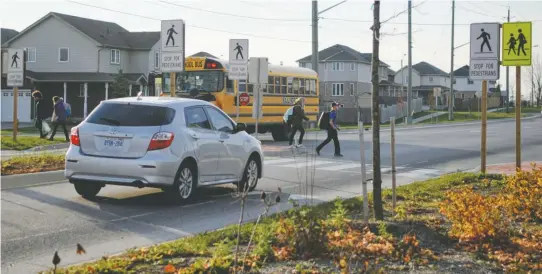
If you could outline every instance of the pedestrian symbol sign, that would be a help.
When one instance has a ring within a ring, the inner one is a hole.
[[[184,52],[184,20],[165,20],[161,22],[161,36],[162,52]]]
[[[229,58],[230,64],[237,65],[246,65],[248,64],[249,56],[249,43],[248,39],[230,39],[229,49]]]
[[[500,47],[500,23],[474,23],[470,25],[470,59],[499,59]]]
[[[10,72],[23,72],[24,62],[24,53],[23,49],[18,49],[10,48],[8,50],[7,71]]]
[[[502,66],[530,66],[532,61],[532,22],[512,22],[508,23],[503,23],[502,48]]]

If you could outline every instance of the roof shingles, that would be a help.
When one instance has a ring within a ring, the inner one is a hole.
[[[318,53],[319,61],[354,61],[366,63],[372,63],[372,53],[361,53],[347,46],[339,44],[335,45],[327,48],[323,50]],[[312,54],[300,59],[296,62],[310,62],[311,60]],[[389,65],[381,61],[381,65],[388,67]]]

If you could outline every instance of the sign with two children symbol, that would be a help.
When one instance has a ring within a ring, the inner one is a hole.
[[[502,59],[502,64],[505,66],[530,66],[532,59],[532,22],[512,22],[510,23],[503,23],[503,36],[502,42],[503,46]]]

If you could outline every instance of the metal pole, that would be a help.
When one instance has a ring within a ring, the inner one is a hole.
[[[481,111],[481,173],[484,174],[486,173],[486,167],[487,145],[487,91],[487,80],[483,80],[482,83],[482,96],[481,101],[482,99],[481,106],[482,110]]]
[[[14,87],[13,90],[13,97],[14,95],[13,102],[13,133],[13,140],[15,143],[17,139],[18,129],[18,87]]]
[[[402,111],[401,110],[402,114],[404,109],[404,102],[402,101],[404,97],[404,76],[403,61],[403,57],[401,60],[401,102],[403,103],[402,107],[401,105]],[[408,124],[408,112],[409,112],[407,108],[407,112],[407,113],[405,117],[403,117],[404,123],[404,124]],[[407,101],[407,107],[408,109],[408,103]],[[404,58],[404,55],[403,56]]]
[[[520,66],[516,66],[516,100],[515,104],[516,120],[516,167],[517,169],[521,169],[521,68]]]
[[[395,212],[396,204],[396,168],[395,147],[395,117],[391,117],[390,124],[391,122],[391,147],[392,167],[392,207]]]
[[[510,112],[509,111],[509,100],[510,96],[509,91],[509,66],[506,66],[506,96],[505,100],[506,104],[506,113]],[[510,9],[508,6],[508,12],[507,21],[510,22]]]
[[[311,55],[312,68],[317,74],[318,72],[318,4],[316,0],[312,0],[312,57]]]
[[[412,1],[410,0],[408,2],[408,79],[407,102],[407,122],[408,124],[412,124],[412,19],[411,21],[412,13]]]
[[[455,0],[452,0],[452,19],[451,40],[451,57],[450,86],[450,90],[448,98],[448,106],[449,120],[452,121],[453,119],[453,104],[454,106],[453,86],[454,74],[453,76],[454,68],[454,39],[455,17]]]
[[[258,91],[257,96],[257,101],[255,100],[257,102],[256,106],[252,105],[254,106],[252,107],[256,107],[256,116],[255,131],[256,139],[258,139],[258,125],[260,113],[261,97],[260,95],[262,91],[261,90],[261,81],[260,77],[261,61],[263,59],[258,59],[257,74],[257,87]]]
[[[237,84],[236,101],[236,120],[237,124],[239,122],[240,104],[239,100],[240,94],[240,84],[239,80],[236,80]]]
[[[358,126],[359,130],[360,150],[361,162],[362,184],[363,206],[363,210],[364,224],[368,224],[369,215],[368,196],[367,182],[366,167],[366,161],[364,143],[364,132],[363,117],[361,113],[361,108],[358,108]]]

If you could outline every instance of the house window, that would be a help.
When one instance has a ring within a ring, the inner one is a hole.
[[[59,62],[69,62],[69,48],[63,47],[61,48],[59,48],[58,59]]]
[[[36,62],[36,48],[30,47],[32,48],[26,48],[27,53],[26,54],[26,62]]]
[[[355,71],[355,67],[356,63],[351,63],[350,65],[350,69],[351,71]]]
[[[324,63],[324,70],[327,70],[327,63]]]
[[[332,96],[344,96],[344,84],[342,83],[333,83],[332,86]]]
[[[84,89],[85,91],[85,86],[84,84],[80,84],[79,97],[83,97],[85,96]],[[88,98],[88,95],[87,96]]]
[[[154,66],[157,70],[160,66],[160,53],[157,49],[155,52],[154,60],[155,58],[155,66]]]
[[[434,80],[434,78],[433,77],[429,77],[429,82],[433,82]]]
[[[305,63],[300,63],[300,67],[306,67]]]
[[[408,84],[408,76],[406,76],[404,82]]]
[[[344,71],[344,63],[342,62],[333,62],[332,65],[332,71]]]
[[[355,85],[354,83],[350,83],[350,95],[353,96],[355,95]]]
[[[468,84],[471,85],[475,83],[471,80],[468,80]]]
[[[454,84],[456,84],[456,80],[454,78],[453,83]]]
[[[113,64],[120,64],[120,50],[116,49],[111,49],[110,54],[110,63]]]

